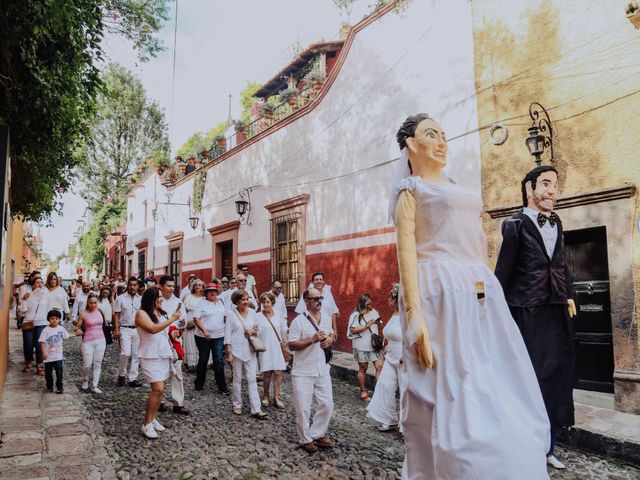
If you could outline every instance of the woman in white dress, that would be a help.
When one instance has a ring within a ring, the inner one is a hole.
[[[268,414],[261,410],[261,404],[257,386],[256,374],[257,362],[256,353],[250,349],[248,337],[259,334],[263,326],[254,310],[249,307],[250,300],[247,292],[242,290],[235,290],[231,296],[231,301],[236,308],[229,309],[225,327],[224,345],[227,353],[227,359],[233,368],[233,392],[232,397],[234,414],[242,415],[242,399],[241,390],[243,369],[245,372],[252,416],[263,420]]]
[[[379,335],[379,330],[382,326],[380,315],[373,307],[371,298],[366,292],[360,297],[355,310],[351,315],[348,322],[347,337],[352,340],[352,347],[354,360],[358,363],[359,369],[357,376],[360,392],[360,398],[364,401],[369,401],[370,399],[365,383],[367,370],[370,362],[373,362],[375,369],[375,377],[378,378],[382,369],[383,364],[382,355],[380,350],[375,350],[372,344],[372,334]]]
[[[402,390],[401,380],[402,354],[402,331],[398,303],[399,287],[397,283],[389,293],[389,305],[394,308],[394,313],[383,329],[383,334],[386,344],[384,351],[384,364],[380,375],[376,382],[375,389],[367,409],[367,416],[380,423],[379,430],[388,431],[398,427],[398,419],[396,393],[398,389]]]
[[[283,371],[286,370],[286,362],[282,350],[281,345],[286,345],[287,340],[288,328],[286,320],[281,318],[280,314],[274,311],[275,297],[270,291],[263,293],[260,297],[261,311],[258,316],[263,326],[259,335],[266,347],[266,351],[260,354],[260,369],[263,376],[263,387],[262,406],[268,407],[270,403],[269,396],[272,374],[274,378],[274,405],[282,410],[285,406],[280,397]]]
[[[190,289],[190,294],[186,295],[183,302],[187,313],[187,325],[182,337],[183,341],[184,357],[184,362],[188,371],[192,371],[196,368],[198,361],[198,350],[195,339],[196,326],[193,320],[195,312],[200,302],[204,297],[204,281],[197,279],[192,282]]]
[[[48,295],[50,306],[49,304],[50,309],[54,309],[60,312],[62,319],[68,319],[70,312],[68,297],[67,293],[64,288],[60,285],[59,278],[56,272],[50,272],[47,276],[46,286],[50,295]]]
[[[403,469],[403,479],[464,480],[468,479],[517,480],[547,480],[546,458],[549,442],[549,424],[540,390],[521,335],[510,314],[501,286],[487,265],[486,241],[480,217],[482,202],[477,194],[454,183],[440,172],[446,164],[447,145],[442,127],[423,113],[407,118],[396,136],[401,150],[398,179],[388,210],[395,220],[401,291],[401,320],[403,328],[403,367],[404,385],[401,420],[407,449]]]

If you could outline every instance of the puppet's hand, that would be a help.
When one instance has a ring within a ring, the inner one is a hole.
[[[416,344],[416,354],[419,365],[428,370],[434,368],[435,364],[435,360],[433,354],[429,340],[428,334],[425,328],[425,332],[419,332],[415,346]]]
[[[410,343],[415,345],[417,362],[423,369],[430,369],[435,367],[435,361],[430,343],[427,325],[420,308],[415,309],[411,309],[406,313],[409,321],[407,335]]]
[[[577,315],[577,311],[574,300],[572,299],[568,299],[567,304],[568,302],[568,313],[571,319]]]

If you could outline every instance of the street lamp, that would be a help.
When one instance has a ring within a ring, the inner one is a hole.
[[[528,129],[529,135],[524,142],[530,154],[535,157],[535,162],[538,167],[542,164],[541,156],[545,149],[549,149],[549,162],[554,161],[553,142],[553,131],[550,118],[546,110],[541,104],[534,102],[529,106],[529,114],[532,120],[532,124]]]
[[[239,219],[240,223],[245,223],[250,226],[251,224],[249,220],[251,208],[250,198],[250,194],[251,188],[244,188],[239,191],[240,200],[235,201],[236,211],[240,218]],[[246,220],[244,217],[245,213],[247,215]],[[246,195],[246,200],[244,199]]]

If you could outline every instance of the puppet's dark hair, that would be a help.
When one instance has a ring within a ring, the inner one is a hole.
[[[407,148],[406,140],[407,138],[414,137],[416,129],[419,123],[427,119],[432,119],[429,115],[425,113],[418,113],[418,114],[410,116],[404,121],[397,133],[396,138],[400,149]]]

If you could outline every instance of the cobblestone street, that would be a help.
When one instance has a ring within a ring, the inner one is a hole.
[[[342,380],[334,380],[335,409],[329,433],[337,444],[335,448],[309,455],[296,446],[294,413],[289,377],[285,375],[284,390],[285,410],[269,408],[269,420],[261,421],[251,418],[247,407],[240,418],[231,412],[231,399],[214,391],[212,371],[208,376],[204,391],[193,391],[193,375],[186,375],[187,407],[192,411],[189,417],[168,412],[160,414],[160,421],[169,429],[153,442],[142,437],[140,429],[148,388],[115,387],[117,344],[107,348],[101,382],[102,396],[79,392],[81,359],[79,339],[71,338],[66,344],[65,373],[65,395],[43,394],[44,378],[20,374],[25,392],[30,385],[38,385],[29,396],[30,402],[40,398],[45,408],[50,403],[69,405],[69,422],[77,415],[87,416],[75,425],[80,433],[84,432],[81,424],[89,426],[99,461],[98,467],[86,464],[66,470],[46,468],[33,464],[27,469],[17,456],[11,457],[11,443],[6,443],[0,450],[0,479],[50,478],[54,479],[101,478],[140,479],[262,479],[270,478],[293,479],[320,478],[352,479],[365,478],[399,478],[403,456],[402,440],[398,432],[380,433],[364,416],[364,403],[358,399],[356,387]],[[559,449],[558,456],[569,466],[566,472],[550,471],[552,479],[640,479],[640,470],[591,455]],[[46,441],[48,451],[43,454],[43,463],[47,457],[60,464],[70,461],[55,455],[65,450],[62,436]],[[20,369],[19,350],[13,346],[11,369]],[[66,421],[64,416],[42,420],[43,428]],[[81,444],[72,459],[80,463],[82,451]],[[6,413],[3,407],[0,428],[7,424]]]

